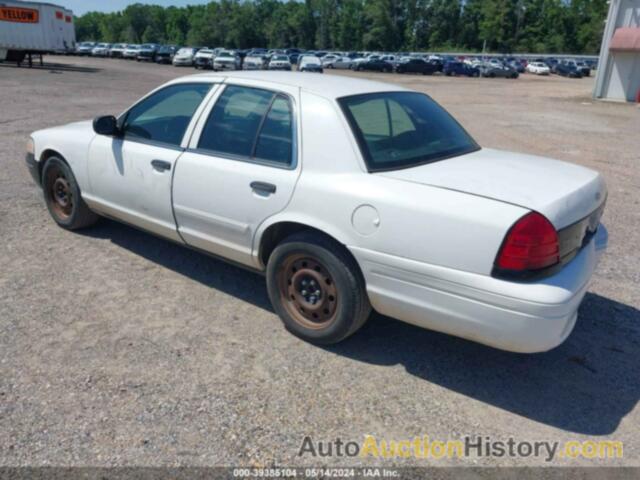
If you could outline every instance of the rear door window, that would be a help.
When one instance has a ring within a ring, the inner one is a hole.
[[[291,103],[287,96],[263,89],[229,85],[225,89],[211,111],[198,142],[198,149],[206,150],[215,153],[275,164],[281,166],[291,166],[294,161],[294,134],[293,115]]]

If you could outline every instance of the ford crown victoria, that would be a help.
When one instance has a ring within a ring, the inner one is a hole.
[[[534,352],[547,350],[563,342],[573,329],[578,310],[600,256],[607,244],[607,231],[600,221],[607,194],[602,176],[591,169],[546,158],[481,148],[456,120],[427,95],[388,84],[335,76],[324,77],[285,72],[236,72],[182,77],[154,90],[118,116],[108,116],[34,132],[28,143],[27,164],[36,182],[41,185],[50,214],[61,227],[72,230],[91,226],[101,215],[117,219],[179,243],[265,273],[272,306],[290,331],[308,341],[325,344],[341,341],[362,326],[373,310],[404,321],[511,351]]]

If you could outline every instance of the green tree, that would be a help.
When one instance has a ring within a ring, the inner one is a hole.
[[[77,40],[137,43],[152,42],[235,48],[268,47],[272,48],[301,47],[306,49],[375,50],[383,51],[445,49],[481,50],[485,41],[489,51],[598,53],[607,9],[607,0],[304,0],[216,0],[204,5],[164,8],[159,6],[136,3],[128,6],[122,12],[108,13],[89,12],[76,19]]]

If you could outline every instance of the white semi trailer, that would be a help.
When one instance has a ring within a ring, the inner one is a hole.
[[[32,55],[41,55],[47,53],[56,53],[69,52],[75,50],[75,29],[72,11],[61,6],[40,2],[0,0],[0,61],[14,61],[20,63],[27,57],[30,65]]]

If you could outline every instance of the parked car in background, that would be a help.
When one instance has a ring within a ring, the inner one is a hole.
[[[183,47],[178,50],[175,54],[171,63],[175,66],[193,66],[194,58],[195,54],[197,53],[198,49],[193,47]]]
[[[321,60],[322,62],[323,68],[330,68],[329,65],[338,60],[342,58],[340,55],[334,54],[330,54],[323,56]]]
[[[87,56],[91,55],[93,49],[96,45],[96,42],[92,42],[86,41],[88,42],[83,42],[79,43],[76,47],[75,54],[79,56]]]
[[[555,70],[558,75],[570,78],[582,78],[583,76],[582,72],[577,66],[576,62],[572,60],[562,60],[556,65]]]
[[[542,60],[542,61],[548,65],[546,66],[549,66],[551,74],[552,73],[557,73],[556,68],[559,62],[559,60],[555,58],[552,57],[548,57]]]
[[[429,63],[435,66],[438,72],[443,72],[445,63],[442,59],[438,58],[431,58],[425,57],[425,60]]]
[[[154,44],[144,44],[140,46],[140,47],[136,56],[136,61],[148,61],[155,62],[158,49],[160,45]]]
[[[127,47],[127,44],[123,43],[115,43],[117,44],[113,44],[109,52],[109,56],[113,58],[122,58],[124,52]]]
[[[395,70],[396,72],[401,74],[406,73],[416,73],[426,75],[430,75],[436,73],[438,70],[438,65],[431,63],[419,58],[413,58],[409,57],[404,61],[402,61],[396,65]]]
[[[351,69],[354,63],[353,59],[347,56],[338,57],[338,58],[326,65],[326,68],[331,69]]]
[[[427,95],[394,85],[336,76],[321,78],[283,72],[264,72],[254,76],[229,72],[182,77],[162,86],[139,100],[117,119],[111,115],[32,132],[27,143],[26,164],[35,182],[41,187],[52,221],[68,231],[91,227],[103,215],[137,226],[174,242],[196,248],[264,273],[271,305],[288,330],[306,341],[324,345],[340,342],[362,327],[372,312],[509,351],[525,353],[546,351],[562,343],[574,328],[588,284],[607,245],[607,229],[601,222],[608,190],[601,174],[582,166],[546,158],[481,147],[448,112]],[[74,249],[84,241],[75,238]]]
[[[292,66],[288,55],[284,54],[279,55],[273,55],[268,65],[268,70],[278,70],[291,71]]]
[[[263,55],[250,54],[246,56],[243,62],[243,70],[261,70],[265,69],[265,60]]]
[[[353,69],[357,71],[375,71],[380,72],[389,73],[393,71],[393,65],[379,58],[377,59],[372,59],[356,63]]]
[[[140,48],[140,45],[136,44],[129,44],[125,50],[124,49],[122,57],[126,59],[136,59],[137,57],[138,52]]]
[[[527,72],[538,75],[549,75],[550,73],[550,69],[545,63],[539,62],[532,62],[527,65],[526,70]]]
[[[216,55],[213,61],[213,68],[215,71],[228,70],[237,70],[241,68],[241,60],[239,56],[234,52],[230,51],[223,51]],[[287,59],[288,62],[288,56]]]
[[[393,55],[383,55],[380,57],[380,61],[381,60],[390,64],[391,64],[394,69],[400,61],[401,56]]]
[[[91,55],[93,56],[100,57],[107,57],[111,48],[112,45],[108,43],[99,43],[95,45],[91,51]]]
[[[513,60],[511,61],[506,63],[507,66],[516,71],[519,73],[525,73],[526,69],[525,70],[525,66],[521,61],[517,60]]]
[[[474,67],[467,63],[459,61],[449,61],[444,64],[443,69],[443,73],[447,76],[456,76],[479,77],[480,75],[480,71],[478,67]]]
[[[494,63],[487,63],[480,67],[480,72],[481,76],[489,78],[505,78],[516,79],[519,77],[519,73],[514,69],[505,64],[501,64],[498,66]]]
[[[162,45],[158,50],[156,56],[156,63],[163,64],[171,64],[175,54],[179,49],[179,47],[174,45]]]
[[[584,76],[589,77],[591,73],[591,68],[585,61],[579,60],[575,60],[575,63],[577,68],[583,75]]]
[[[308,72],[323,73],[323,67],[321,61],[317,56],[313,55],[306,55],[306,54],[299,57],[298,66],[298,71],[303,72]]]
[[[193,64],[196,69],[213,69],[214,51],[208,48],[203,48],[198,50],[193,59]]]
[[[352,69],[356,70],[356,66],[360,63],[363,63],[368,61],[380,59],[380,55],[374,54],[368,54],[370,55],[365,55],[357,57],[353,59],[354,63]]]

